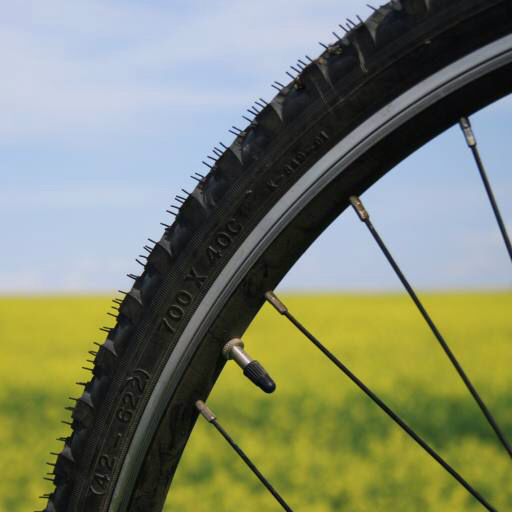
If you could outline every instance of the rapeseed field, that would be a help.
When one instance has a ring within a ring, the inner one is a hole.
[[[248,382],[233,363],[228,364],[208,402],[221,421],[296,511],[318,512],[347,511],[477,511],[482,509],[455,481],[408,438],[282,318],[266,305],[245,336],[247,350],[269,370],[279,386],[275,394],[267,397]],[[420,433],[500,511],[512,510],[511,464],[421,318],[406,296],[399,294],[310,294],[286,296],[289,307],[334,353]],[[69,418],[67,398],[80,392],[74,382],[90,377],[82,368],[94,341],[102,339],[98,327],[104,324],[110,298],[102,296],[8,297],[0,298],[0,511],[13,512],[40,509],[43,502],[36,497],[49,489],[42,478],[48,469],[44,462],[55,459],[47,454],[62,447],[56,438],[67,434],[69,428],[59,422]],[[492,411],[512,439],[512,294],[508,292],[422,294],[426,305]],[[258,512],[280,510],[211,426],[200,420],[194,432],[170,492],[166,511],[227,511]]]

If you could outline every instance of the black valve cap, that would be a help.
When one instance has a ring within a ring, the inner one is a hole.
[[[264,392],[269,394],[274,392],[276,388],[276,384],[266,371],[258,361],[251,361],[244,369],[244,375],[249,378],[252,382],[264,391]]]

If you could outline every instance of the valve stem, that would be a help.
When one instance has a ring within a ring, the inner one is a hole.
[[[244,349],[244,344],[242,340],[238,338],[235,338],[227,343],[223,348],[222,352],[224,357],[228,360],[234,360],[240,367],[242,369],[245,376],[266,393],[270,394],[274,392],[276,388],[276,384],[261,364],[257,361],[251,358]]]

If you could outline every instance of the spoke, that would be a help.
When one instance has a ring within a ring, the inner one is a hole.
[[[469,120],[467,117],[461,118],[459,123],[465,137],[467,143],[473,155],[490,202],[505,244],[510,258],[512,261],[512,245],[504,222],[502,217],[484,166],[477,146],[477,142]]]
[[[477,500],[488,510],[496,512],[496,510],[454,469],[431,447],[391,409],[369,388],[356,376],[333,354],[305,327],[292,315],[282,301],[272,292],[266,292],[266,299],[280,314],[284,316],[307,338],[340,370],[365,394],[377,405],[396,423],[419,445],[447,471],[451,475]]]
[[[249,458],[235,442],[219,423],[216,417],[203,401],[199,400],[195,403],[197,408],[201,414],[209,423],[213,425],[250,469],[281,506],[286,512],[294,512],[285,501],[252,462]]]
[[[411,298],[454,367],[464,383],[503,446],[512,459],[512,449],[497,423],[471,382],[445,340],[421,302],[381,238],[371,221],[368,213],[358,197],[352,196],[350,201],[361,220],[367,227],[371,234],[382,251]]]

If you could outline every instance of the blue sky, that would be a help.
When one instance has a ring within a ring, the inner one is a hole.
[[[166,2],[45,0],[3,2],[0,23],[0,55],[3,78],[0,84],[0,230],[3,242],[0,257],[0,293],[80,291],[108,291],[126,286],[126,273],[138,271],[134,260],[147,237],[158,237],[162,229],[158,222],[169,220],[164,212],[181,187],[191,188],[190,173],[203,171],[201,161],[218,141],[231,142],[227,127],[244,124],[240,116],[258,96],[269,100],[273,95],[272,80],[286,81],[285,71],[299,56],[319,54],[318,41],[330,42],[339,22],[356,14],[367,15],[366,1],[181,1]],[[509,287],[510,267],[472,161],[458,129],[454,129],[404,163],[364,196],[377,226],[410,277],[421,288]],[[396,280],[364,230],[350,212],[332,226],[319,243],[290,273],[283,286],[293,289],[396,289]],[[474,117],[475,128],[508,225],[512,225],[512,179],[508,154],[512,102],[508,99]]]

